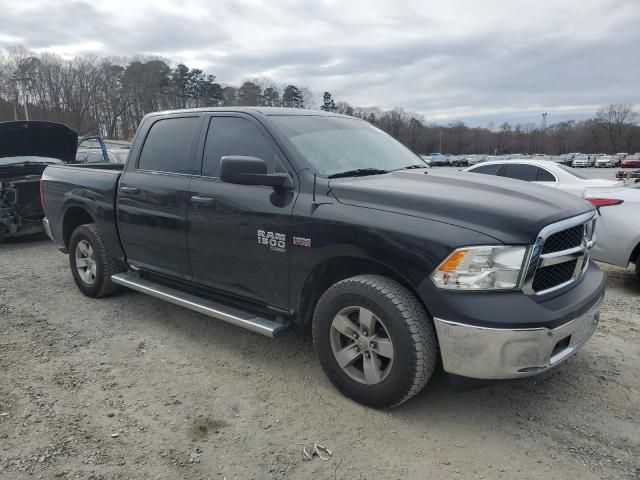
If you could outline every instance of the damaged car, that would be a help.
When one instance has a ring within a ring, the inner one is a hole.
[[[40,179],[45,168],[49,165],[73,162],[76,154],[78,138],[77,133],[65,125],[46,121],[16,121],[12,122],[0,122],[0,241],[7,237],[23,236],[43,232],[42,219],[44,215],[40,195]]]

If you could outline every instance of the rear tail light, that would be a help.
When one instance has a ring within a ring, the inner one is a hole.
[[[585,199],[597,208],[608,206],[612,206],[622,204],[624,200],[616,199],[602,198],[592,197],[588,197]]]

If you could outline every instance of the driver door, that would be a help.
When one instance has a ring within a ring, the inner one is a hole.
[[[189,255],[194,282],[219,291],[263,304],[289,309],[289,285],[290,229],[291,215],[297,190],[277,190],[272,187],[253,185],[241,185],[222,182],[219,177],[221,157],[229,155],[253,156],[263,159],[267,164],[269,173],[287,173],[280,150],[261,125],[250,116],[238,113],[221,113],[206,118],[206,135],[199,154],[201,160],[200,175],[193,176],[190,186],[190,201],[187,214]]]

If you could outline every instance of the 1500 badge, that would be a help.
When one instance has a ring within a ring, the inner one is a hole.
[[[257,230],[257,236],[258,244],[261,245],[269,246],[270,250],[282,253],[286,253],[286,235],[281,233],[277,233],[261,230]]]

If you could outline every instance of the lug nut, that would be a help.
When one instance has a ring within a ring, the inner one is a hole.
[[[356,333],[354,333],[353,337],[354,339],[358,339],[359,337],[360,336]]]
[[[365,336],[367,336],[367,331],[365,330],[363,330],[362,334]]]
[[[370,357],[370,353],[369,352],[365,352],[365,355],[368,359]]]
[[[376,347],[376,343],[374,342],[370,342],[370,346],[371,348],[375,348]]]

